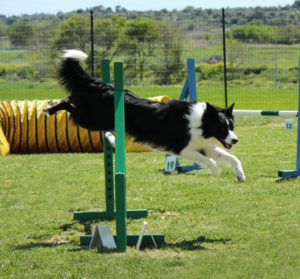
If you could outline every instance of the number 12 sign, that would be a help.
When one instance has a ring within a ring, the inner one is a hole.
[[[285,120],[285,129],[288,130],[292,130],[294,126],[294,122],[291,118],[291,120],[286,119],[288,120]]]

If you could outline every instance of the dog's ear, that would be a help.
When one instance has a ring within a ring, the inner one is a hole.
[[[216,113],[217,111],[216,107],[210,104],[211,103],[206,103],[207,105],[206,110],[207,108],[207,112],[212,113]]]
[[[228,108],[224,110],[226,111],[224,111],[227,116],[232,118],[233,116],[233,108],[235,104],[236,103],[232,103],[232,105]]]

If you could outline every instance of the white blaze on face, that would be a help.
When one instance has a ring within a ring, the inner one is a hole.
[[[233,144],[237,142],[238,141],[238,137],[237,136],[233,131],[229,129],[229,122],[227,119],[226,121],[228,125],[228,134],[224,141],[229,144]]]
[[[225,142],[229,144],[232,144],[237,142],[238,141],[238,137],[236,135],[233,131],[229,130],[228,136],[225,138]]]

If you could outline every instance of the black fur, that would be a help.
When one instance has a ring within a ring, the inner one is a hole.
[[[162,103],[137,96],[125,89],[124,93],[125,107],[125,126],[126,132],[139,142],[156,149],[181,156],[190,161],[205,165],[211,170],[212,175],[216,176],[220,173],[215,160],[228,163],[235,169],[238,180],[244,181],[245,177],[240,161],[234,156],[217,147],[218,142],[229,149],[238,141],[236,136],[233,132],[233,105],[227,109],[222,109],[205,102],[191,102],[172,100]],[[114,87],[90,76],[84,71],[79,62],[85,54],[79,51],[71,51],[62,57],[58,72],[61,83],[71,95],[59,101],[50,101],[44,110],[51,115],[60,110],[67,110],[76,124],[91,130],[114,130]]]
[[[126,132],[136,139],[136,141],[147,144],[155,148],[162,149],[177,154],[186,146],[190,139],[188,131],[188,122],[184,115],[188,114],[191,104],[185,101],[171,100],[165,103],[154,101],[137,96],[126,90],[124,91],[125,107],[125,122]],[[60,103],[47,109],[50,114],[54,113],[59,109],[64,109],[69,111],[75,123],[85,128],[92,130],[114,130],[114,87],[91,77],[84,71],[77,60],[69,58],[63,60],[58,70],[61,83],[71,95],[67,98],[63,99]]]

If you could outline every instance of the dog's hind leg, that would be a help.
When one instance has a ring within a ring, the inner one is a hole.
[[[228,164],[232,167],[233,167],[236,173],[237,179],[242,182],[245,180],[245,175],[240,161],[238,158],[222,149],[216,146],[209,146],[211,147],[206,147],[203,150],[206,156],[212,158],[218,162],[220,162]]]
[[[75,114],[76,112],[76,108],[72,104],[69,98],[69,97],[66,98],[58,100],[52,100],[48,101],[45,107],[42,111],[42,112],[47,114],[52,115],[58,111],[61,110],[66,110],[72,114]]]
[[[216,177],[220,174],[220,170],[217,165],[215,161],[213,159],[206,156],[203,153],[189,149],[184,149],[180,154],[183,158],[189,160],[189,161],[198,163],[198,164],[207,166],[210,169],[211,173],[212,176]]]

